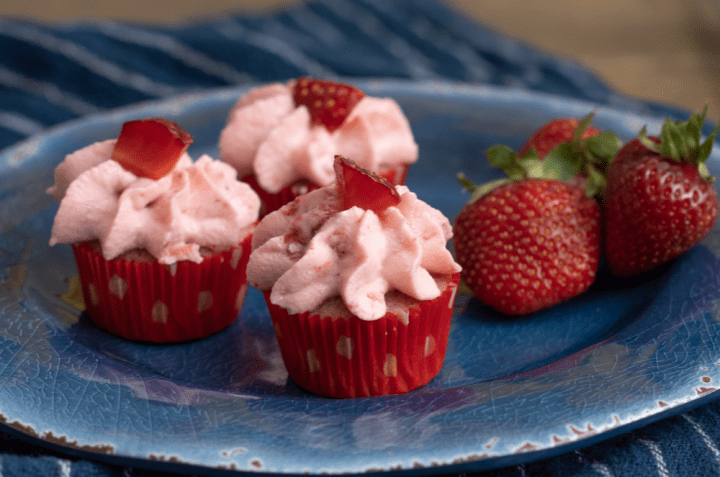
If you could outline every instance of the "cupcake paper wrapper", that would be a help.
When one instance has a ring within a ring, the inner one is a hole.
[[[281,190],[277,193],[272,193],[268,192],[261,187],[257,181],[254,175],[247,175],[240,180],[251,186],[261,199],[262,205],[260,215],[261,218],[270,213],[293,201],[299,196],[318,188],[319,187],[304,181],[287,187]],[[390,169],[380,174],[380,175],[394,185],[404,185],[409,166],[405,165],[401,165],[395,168]]]
[[[352,316],[348,319],[308,313],[289,314],[286,310],[271,303],[269,291],[264,292],[284,363],[290,376],[296,384],[315,394],[336,398],[364,397],[404,393],[425,385],[438,374],[444,362],[454,301],[460,276],[456,274],[439,297],[433,300],[421,301],[410,307],[408,320],[402,320],[392,312],[377,320],[367,321]]]
[[[73,245],[88,316],[100,327],[112,333],[127,339],[160,343],[185,341],[204,337],[224,329],[235,320],[242,306],[247,288],[245,271],[251,248],[251,233],[239,246],[205,257],[201,263],[182,261],[172,265],[163,265],[156,261],[151,262],[120,259],[106,260],[101,253],[85,242]]]

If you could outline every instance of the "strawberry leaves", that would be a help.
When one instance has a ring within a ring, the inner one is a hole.
[[[693,114],[686,122],[677,122],[667,119],[663,124],[660,135],[659,140],[648,137],[644,127],[638,135],[638,140],[648,149],[671,161],[696,165],[702,177],[709,181],[713,181],[714,177],[710,175],[704,163],[710,155],[717,135],[720,130],[720,124],[708,135],[704,142],[700,142],[703,126],[707,112],[707,105],[701,114]]]
[[[521,155],[517,154],[506,145],[492,145],[486,152],[489,162],[503,170],[511,180],[520,180],[532,178],[541,178],[554,179],[581,185],[589,197],[601,196],[605,186],[605,172],[609,163],[620,147],[621,142],[613,132],[602,132],[596,129],[592,136],[587,136],[586,131],[595,116],[591,113],[581,120],[572,135],[572,140],[558,144],[543,156],[539,156],[535,148],[528,148],[526,144],[521,150],[528,151]],[[538,133],[532,139],[537,142]],[[548,141],[542,143],[548,149]]]

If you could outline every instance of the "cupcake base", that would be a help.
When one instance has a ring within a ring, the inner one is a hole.
[[[440,297],[433,300],[417,301],[403,295],[405,303],[389,307],[388,313],[378,320],[364,321],[349,313],[336,313],[337,306],[328,306],[312,312],[291,315],[286,310],[270,303],[270,291],[264,292],[285,366],[293,381],[312,393],[333,398],[352,398],[404,393],[425,385],[440,372],[445,357],[454,301],[459,279],[459,273],[442,282]]]
[[[138,257],[107,260],[103,257],[97,242],[85,242],[73,245],[88,316],[98,327],[129,340],[163,343],[186,341],[205,337],[229,326],[236,318],[242,306],[247,288],[245,269],[250,255],[252,233],[239,245],[223,252],[210,254],[200,263],[185,261],[165,266],[153,259],[149,260]]]

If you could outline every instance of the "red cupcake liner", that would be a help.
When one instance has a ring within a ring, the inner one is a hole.
[[[293,201],[298,197],[320,187],[307,181],[300,181],[283,189],[276,193],[269,193],[260,186],[255,176],[251,174],[241,178],[241,181],[247,183],[259,196],[262,204],[260,212],[260,218],[272,212]],[[395,185],[404,185],[409,166],[407,165],[402,165],[385,171],[379,175]]]
[[[228,250],[205,257],[201,264],[183,260],[172,265],[163,265],[158,262],[118,258],[106,261],[96,244],[85,242],[73,245],[88,316],[97,326],[118,336],[132,340],[162,343],[186,341],[205,337],[226,328],[235,320],[242,306],[247,288],[246,267],[250,255],[252,234],[248,234],[241,244]]]
[[[408,319],[401,319],[397,314],[389,313],[377,320],[365,321],[353,315],[346,317],[323,316],[312,312],[293,314],[270,302],[270,291],[264,292],[283,360],[289,375],[296,384],[315,394],[336,398],[352,398],[404,393],[425,385],[439,373],[445,358],[454,302],[460,275],[455,273],[439,297],[433,300],[419,301],[408,309]]]

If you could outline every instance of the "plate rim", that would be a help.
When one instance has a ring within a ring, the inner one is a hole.
[[[171,107],[173,103],[184,103],[183,109],[177,114],[188,114],[190,108],[207,106],[208,98],[217,103],[232,101],[242,92],[258,84],[250,84],[192,92],[181,96],[146,101],[76,119],[54,126],[43,132],[0,151],[0,179],[11,169],[22,167],[33,151],[41,148],[44,143],[82,129],[94,122],[109,122],[116,118],[125,117],[147,111]],[[609,114],[630,114],[637,118],[645,118],[657,124],[660,118],[612,106],[601,105],[564,96],[533,92],[528,90],[487,85],[469,85],[438,81],[416,81],[369,79],[370,80],[348,80],[372,92],[380,90],[390,93],[408,92],[450,96],[465,95],[476,97],[508,98],[520,103],[526,102],[555,104],[558,109],[571,104],[577,110],[602,111]],[[515,455],[505,455],[497,457],[467,454],[464,463],[445,462],[436,467],[424,466],[427,472],[450,472],[458,470],[481,470],[498,466],[489,464],[489,460],[509,465],[517,460],[517,456],[522,454],[522,461],[535,460],[579,448],[644,425],[683,410],[700,405],[717,397],[717,391],[713,390],[684,402],[667,403],[667,407],[659,409],[631,422],[612,425],[606,430],[595,432],[586,432],[576,438],[550,447],[532,444],[525,448],[519,447]],[[134,465],[143,466],[147,464],[154,468],[164,468],[177,464],[172,462],[164,462],[159,466],[143,457],[107,455],[97,451],[84,449],[69,442],[55,442],[36,435],[19,425],[13,426],[11,420],[0,409],[0,425],[15,434],[39,440],[50,447],[57,446],[64,451],[91,458],[120,462],[132,461]],[[381,472],[405,473],[419,470],[394,466],[392,460],[386,459],[385,468],[375,469]],[[178,463],[182,468],[215,469],[219,468],[190,462]],[[317,469],[311,473],[346,473],[346,469]],[[267,471],[251,467],[235,470],[263,473],[288,473]],[[355,469],[350,473],[364,473],[372,469]]]

